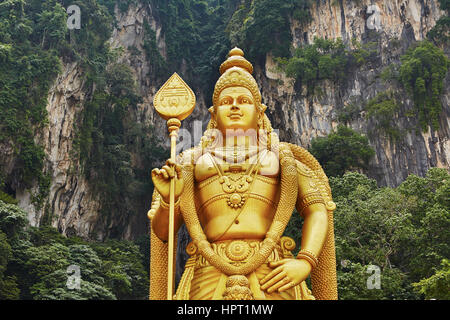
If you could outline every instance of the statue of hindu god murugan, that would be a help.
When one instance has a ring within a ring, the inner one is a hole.
[[[227,59],[220,67],[221,76],[216,83],[212,99],[213,105],[210,109],[211,119],[199,145],[181,153],[175,162],[169,160],[161,169],[153,169],[152,174],[155,189],[149,217],[151,221],[151,254],[150,299],[165,299],[167,272],[167,257],[169,181],[175,175],[175,230],[179,229],[184,221],[192,240],[186,248],[189,258],[173,299],[194,300],[213,299],[236,300],[269,299],[303,300],[320,299],[337,299],[336,263],[335,258],[333,219],[334,204],[327,178],[317,160],[304,149],[295,145],[279,141],[265,112],[266,106],[262,104],[260,91],[253,75],[253,65],[244,58],[243,50],[235,48],[230,51]],[[282,235],[295,208],[303,218],[301,249],[295,258],[291,252],[296,246],[293,239]],[[312,291],[308,288],[305,281],[310,274]]]

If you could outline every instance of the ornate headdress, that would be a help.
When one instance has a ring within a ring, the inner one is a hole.
[[[220,93],[226,88],[236,86],[241,86],[247,88],[252,93],[256,107],[262,112],[264,113],[265,107],[261,105],[261,95],[256,80],[252,77],[253,69],[252,64],[244,58],[244,52],[236,47],[229,52],[227,60],[221,64],[220,69],[221,76],[216,83],[212,99],[214,108],[218,106],[218,101]]]
[[[213,101],[213,106],[209,108],[211,119],[207,127],[207,130],[202,138],[202,144],[204,147],[210,144],[214,140],[215,130],[217,126],[216,120],[214,118],[215,110],[218,106],[220,93],[226,88],[239,86],[247,88],[251,93],[253,97],[255,106],[259,112],[258,119],[258,128],[268,134],[266,143],[271,146],[271,142],[273,133],[270,121],[266,114],[264,113],[267,108],[264,104],[261,103],[261,94],[257,83],[252,75],[253,71],[253,67],[251,63],[244,58],[244,52],[240,49],[236,47],[229,51],[227,60],[221,64],[219,70],[221,74],[215,86],[212,99]]]

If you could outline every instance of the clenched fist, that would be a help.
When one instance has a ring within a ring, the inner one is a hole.
[[[152,170],[152,180],[155,187],[161,196],[164,202],[169,203],[170,199],[169,195],[170,187],[170,182],[171,178],[175,177],[175,202],[177,201],[183,190],[184,186],[184,181],[182,177],[181,170],[181,166],[177,165],[173,160],[169,159],[164,166],[160,169],[156,168]]]

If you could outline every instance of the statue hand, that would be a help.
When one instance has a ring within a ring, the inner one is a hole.
[[[296,259],[285,259],[278,261],[269,263],[269,266],[274,269],[260,281],[262,291],[267,289],[267,293],[271,293],[278,289],[279,292],[281,292],[291,288],[299,284],[307,278],[310,273],[312,268],[310,264],[306,260]]]
[[[164,202],[169,203],[170,199],[170,181],[172,177],[176,176],[175,191],[175,201],[177,201],[184,188],[184,181],[182,177],[181,170],[181,166],[177,164],[173,161],[169,159],[164,166],[160,169],[154,168],[151,174],[154,185],[157,190],[163,199]]]

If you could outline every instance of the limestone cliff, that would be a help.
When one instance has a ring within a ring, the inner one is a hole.
[[[355,99],[366,101],[393,84],[383,83],[378,76],[385,66],[398,59],[412,41],[422,40],[443,13],[435,0],[363,0],[359,1],[331,0],[319,0],[313,5],[311,22],[307,25],[300,25],[293,19],[291,26],[294,47],[304,43],[311,43],[316,36],[331,39],[342,38],[347,45],[354,38],[363,43],[375,40],[378,46],[378,54],[374,63],[369,64],[351,74],[346,86],[337,86],[330,82],[321,82],[323,96],[305,96],[302,89],[295,86],[294,81],[285,77],[277,68],[272,56],[268,55],[264,66],[255,65],[255,76],[261,87],[264,102],[268,107],[267,111],[274,127],[279,129],[281,139],[307,147],[313,137],[328,135],[337,125],[337,113]],[[122,230],[116,236],[129,239],[145,232],[147,220],[145,210],[128,220],[120,218],[107,220],[99,214],[100,201],[90,190],[89,182],[81,172],[79,160],[71,156],[75,129],[79,123],[78,116],[90,94],[83,91],[83,77],[77,63],[66,64],[49,92],[47,109],[49,124],[35,140],[44,145],[47,157],[45,171],[51,174],[51,185],[46,207],[38,210],[31,204],[30,190],[16,190],[21,207],[27,210],[32,225],[37,225],[46,209],[54,216],[53,225],[66,235],[76,234],[88,238],[103,239],[111,235],[110,230],[114,228]],[[439,130],[425,133],[408,132],[404,138],[395,142],[383,137],[371,136],[370,143],[375,148],[376,154],[367,173],[383,185],[397,186],[410,173],[424,175],[429,167],[437,166],[449,168],[450,150],[449,96],[448,91],[442,98],[443,109]],[[123,54],[119,56],[118,62],[128,65],[132,68],[143,103],[128,116],[137,123],[152,124],[161,136],[161,141],[167,141],[166,124],[153,112],[152,99],[159,87],[151,80],[152,64],[143,52],[143,26],[146,21],[155,33],[158,50],[161,56],[166,57],[166,45],[161,22],[156,9],[146,2],[139,2],[123,12],[116,9],[116,22],[110,43],[113,48],[123,48]],[[182,126],[193,131],[194,120],[201,120],[204,127],[208,118],[207,107],[211,101],[204,92],[196,92],[198,104],[192,116]],[[365,135],[373,124],[361,115],[350,122],[353,129]],[[406,128],[409,120],[398,118],[397,123],[400,128]],[[409,106],[413,103],[411,98],[404,94],[402,103]],[[392,45],[395,39],[400,46]],[[132,48],[137,49],[137,54],[132,52]],[[446,89],[450,80],[447,76]]]
[[[384,84],[379,75],[386,66],[394,62],[399,62],[399,57],[412,42],[426,39],[426,34],[443,14],[436,1],[411,0],[407,1],[342,1],[323,0],[316,2],[312,12],[312,22],[307,26],[299,26],[294,20],[292,24],[293,45],[298,46],[305,43],[312,43],[315,37],[333,39],[340,38],[349,44],[353,38],[362,43],[373,41],[377,43],[378,53],[374,63],[368,64],[352,73],[349,82],[342,88],[330,82],[322,83],[323,97],[310,98],[295,90],[291,81],[274,71],[276,67],[270,56],[266,61],[265,69],[259,71],[259,80],[263,85],[263,97],[269,108],[269,113],[274,121],[274,127],[282,128],[281,138],[307,147],[313,137],[326,135],[337,126],[337,112],[354,101],[367,101],[378,93],[388,89],[401,91],[392,84]],[[449,168],[450,154],[449,101],[450,97],[448,91],[442,98],[443,109],[440,121],[440,129],[434,132],[431,128],[425,133],[407,132],[404,138],[394,143],[383,136],[370,137],[370,143],[376,151],[376,155],[367,174],[377,180],[381,185],[396,186],[412,173],[423,176],[430,167],[440,167]],[[373,124],[362,115],[351,122],[351,128],[366,135]],[[413,103],[411,96],[403,94],[401,103],[410,109]],[[408,127],[406,119],[398,118],[396,123],[400,129]],[[284,85],[279,86],[279,80],[283,80]],[[449,76],[444,87],[448,88]]]

